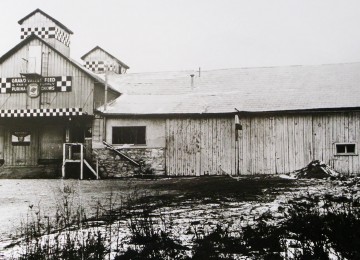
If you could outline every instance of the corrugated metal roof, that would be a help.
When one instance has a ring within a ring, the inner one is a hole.
[[[146,73],[142,73],[118,75],[109,75],[109,83],[121,92],[127,94],[120,97],[108,107],[107,113],[118,114],[157,114],[192,113],[224,113],[235,112],[235,108],[242,111],[254,112],[296,110],[351,108],[360,107],[360,63],[350,63],[348,64],[335,64],[329,65],[250,68],[203,71],[200,77],[193,71]],[[194,88],[191,88],[191,79],[190,74],[195,74],[194,81]]]

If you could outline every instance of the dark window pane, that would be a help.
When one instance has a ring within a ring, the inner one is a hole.
[[[336,152],[339,153],[345,153],[346,149],[345,151],[345,145],[343,145],[337,144],[336,147]]]
[[[355,144],[348,144],[347,147],[347,153],[355,153]]]
[[[113,131],[112,142],[114,144],[146,144],[146,127],[142,126],[140,127],[113,127]]]

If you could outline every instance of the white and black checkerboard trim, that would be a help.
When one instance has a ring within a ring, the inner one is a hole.
[[[11,87],[11,79],[7,78],[0,78],[0,93],[8,93],[8,91]]]
[[[97,72],[104,72],[106,68],[107,71],[114,71],[116,67],[116,65],[112,63],[108,62],[100,61],[86,61],[84,65],[85,67],[86,68],[92,71]]]
[[[0,118],[15,118],[34,117],[44,117],[65,116],[79,116],[83,115],[82,108],[49,108],[45,109],[20,109],[4,110],[0,110]]]
[[[67,46],[71,45],[70,44],[70,35],[64,31],[59,28],[56,28],[55,34],[55,38],[66,45]]]
[[[32,34],[34,34],[44,39],[53,38],[55,38],[67,46],[71,45],[70,44],[70,35],[66,32],[59,28],[55,27],[22,27],[21,30],[21,39],[25,39],[26,38]]]
[[[26,27],[28,28],[22,27],[21,30],[21,39],[25,39],[26,38],[32,34],[34,34],[44,39],[51,38],[55,38],[56,34],[56,32],[55,27],[30,27],[32,28]]]
[[[103,61],[86,61],[84,66],[88,69],[95,72],[104,72],[105,70],[105,65]]]

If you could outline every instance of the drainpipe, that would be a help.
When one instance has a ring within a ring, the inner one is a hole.
[[[104,101],[104,105],[103,122],[103,141],[106,141],[106,118],[105,113],[107,109],[108,93],[108,81],[107,70],[105,70],[105,88]]]

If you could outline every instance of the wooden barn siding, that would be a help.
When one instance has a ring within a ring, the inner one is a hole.
[[[13,146],[12,144],[11,137],[12,131],[17,128],[12,127],[8,127],[4,132],[4,161],[5,165],[29,166],[36,165],[38,160],[39,142],[39,133],[35,127],[27,127],[27,129],[31,134],[31,141],[29,146]]]
[[[0,159],[3,160],[4,158],[4,126],[0,125]]]
[[[65,141],[64,135],[65,131],[65,126],[63,125],[46,125],[42,127],[41,127],[39,139],[40,153],[40,159],[62,159],[62,154],[63,144]]]
[[[48,48],[47,46],[43,45],[41,50],[46,53],[50,52],[49,57],[48,76],[72,76],[72,91],[64,93],[57,92],[55,93],[45,93],[41,94],[41,99],[43,104],[42,108],[55,108],[78,107],[83,108],[83,111],[93,115],[93,91],[94,86],[93,81],[90,77],[83,72],[61,56]],[[28,46],[42,44],[37,40],[33,40],[10,57],[0,65],[0,77],[20,77],[20,73],[26,71],[23,59],[28,57]],[[40,98],[29,98],[26,93],[14,93],[12,94],[0,94],[0,105],[1,109],[15,109],[40,108]]]
[[[166,119],[166,171],[168,175],[175,176],[220,175],[226,173],[235,174],[235,155],[234,120],[232,116],[231,118],[188,118]]]
[[[65,136],[64,138],[65,130],[64,123],[60,121],[50,121],[52,122],[38,121],[32,123],[27,120],[26,122],[15,121],[9,122],[0,126],[0,159],[4,160],[5,165],[9,166],[13,165],[20,166],[29,166],[38,164],[38,159],[62,159],[62,143],[64,142]],[[11,135],[14,131],[18,131],[20,130],[25,130],[31,132],[31,139],[30,146],[12,146]]]
[[[240,174],[260,174],[287,173],[303,167],[313,160],[321,160],[333,167],[338,171],[344,174],[360,173],[360,160],[359,156],[335,156],[335,143],[356,143],[358,153],[360,148],[360,112],[345,112],[343,113],[313,114],[301,115],[287,115],[265,116],[241,117],[240,122],[243,128],[239,133],[238,157]]]

